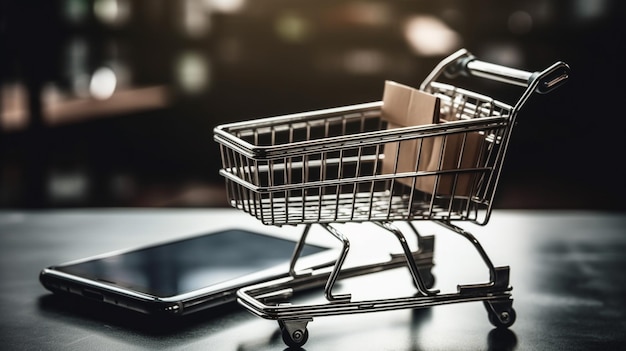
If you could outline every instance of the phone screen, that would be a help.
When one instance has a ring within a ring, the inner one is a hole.
[[[168,297],[182,294],[220,283],[288,262],[295,246],[295,242],[271,236],[259,234],[243,230],[228,230],[211,234],[194,237],[178,241],[67,265],[55,266],[56,270],[93,280],[110,283],[137,291],[161,297]],[[327,248],[306,244],[302,252],[303,256],[323,251]]]

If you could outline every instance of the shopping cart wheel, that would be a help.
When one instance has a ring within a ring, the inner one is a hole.
[[[490,323],[497,328],[508,328],[513,325],[516,319],[516,313],[512,306],[511,307],[512,302],[505,303],[504,305],[497,303],[485,302],[485,306],[487,310],[488,314],[488,318]]]
[[[309,335],[306,325],[308,321],[291,321],[277,320],[280,328],[283,341],[288,347],[293,348],[299,348],[307,342]]]

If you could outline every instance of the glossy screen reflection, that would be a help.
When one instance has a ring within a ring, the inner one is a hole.
[[[240,230],[230,230],[212,234],[199,236],[179,241],[68,265],[56,267],[60,271],[95,280],[111,283],[145,293],[163,297],[172,296],[196,290],[266,269],[288,261],[294,248],[294,242],[287,240]],[[322,251],[324,248],[306,245],[302,253],[306,255]]]

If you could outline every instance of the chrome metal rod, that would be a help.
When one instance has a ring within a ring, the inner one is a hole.
[[[350,245],[349,240],[340,232],[335,228],[329,224],[322,223],[321,226],[336,238],[342,242],[343,247],[331,272],[328,279],[324,289],[324,293],[327,300],[331,302],[344,301],[352,299],[350,294],[342,294],[334,295],[332,291],[340,272],[349,251]]]
[[[450,223],[450,222],[437,220],[434,222],[462,236],[472,243],[472,244],[477,251],[488,268],[490,277],[490,281],[489,285],[494,285],[496,277],[496,270],[491,260],[484,249],[480,243],[475,237],[474,235],[453,224]]]
[[[295,268],[297,261],[300,257],[306,241],[309,232],[312,224],[307,224],[304,229],[302,234],[295,247],[291,257],[289,269],[289,273],[293,278],[297,277],[296,273]]]
[[[375,221],[374,223],[386,230],[394,234],[400,243],[404,253],[408,267],[417,288],[419,292],[422,296],[433,296],[439,293],[439,290],[429,290],[426,286],[420,273],[416,263],[414,259],[412,251],[409,247],[405,237],[401,231],[395,226],[390,222],[381,222]]]
[[[528,86],[530,81],[533,77],[533,73],[513,68],[477,60],[472,60],[467,63],[465,68],[468,73],[473,76],[485,78],[510,84],[524,87]]]

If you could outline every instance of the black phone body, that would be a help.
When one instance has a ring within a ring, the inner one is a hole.
[[[114,252],[48,267],[41,271],[39,278],[43,286],[54,293],[80,297],[152,315],[171,316],[182,316],[235,301],[237,290],[242,287],[269,280],[288,276],[289,260],[295,247],[295,240],[288,237],[237,229],[231,229],[128,250]],[[308,267],[320,267],[332,265],[337,252],[328,246],[305,244],[299,263]]]

